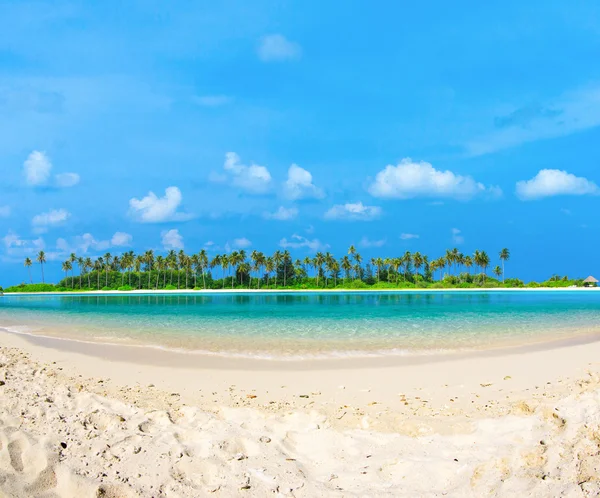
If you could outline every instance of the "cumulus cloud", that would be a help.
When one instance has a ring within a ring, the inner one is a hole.
[[[279,243],[280,247],[287,249],[297,249],[304,248],[311,252],[315,252],[325,250],[329,248],[330,246],[321,242],[320,240],[316,239],[310,240],[304,237],[297,234],[293,234],[289,240],[286,238],[282,238]]]
[[[57,174],[55,178],[57,187],[61,188],[65,188],[72,187],[76,185],[80,182],[80,176],[75,173],[63,173],[61,174]]]
[[[193,98],[193,101],[197,104],[201,106],[208,107],[219,107],[228,104],[232,101],[231,97],[224,95],[207,95],[203,96],[198,96]]]
[[[50,161],[44,152],[35,150],[29,154],[23,165],[26,183],[31,186],[38,186],[45,185],[48,181],[50,177],[52,166]]]
[[[103,251],[112,247],[121,247],[130,245],[132,241],[132,235],[122,232],[116,232],[110,240],[98,240],[90,233],[86,233],[72,238],[68,241],[62,237],[56,240],[56,248],[60,254],[70,253],[74,252],[79,255],[89,254],[90,250],[97,251]]]
[[[176,212],[182,201],[182,195],[180,189],[174,186],[166,188],[164,197],[159,197],[151,191],[146,196],[141,199],[133,198],[129,201],[130,211],[130,215],[134,220],[144,223],[159,223],[169,221],[185,221],[191,219],[191,215],[184,213]]]
[[[289,60],[299,58],[302,53],[302,49],[297,43],[289,41],[286,37],[280,34],[272,34],[263,37],[260,41],[258,48],[258,57],[264,62],[275,62]]]
[[[356,203],[348,203],[341,205],[335,205],[324,214],[325,219],[332,220],[363,221],[369,221],[378,218],[381,214],[382,211],[380,207],[374,206],[366,206],[361,202]]]
[[[404,158],[397,166],[388,165],[376,175],[375,180],[367,189],[374,197],[405,199],[420,197],[443,197],[467,200],[478,195],[486,195],[494,197],[500,196],[503,192],[497,187],[487,187],[481,183],[475,181],[472,177],[458,175],[448,170],[444,171],[436,170],[429,162],[414,162],[409,158]]]
[[[386,239],[376,240],[371,240],[367,237],[363,237],[359,243],[360,246],[366,248],[377,247],[381,247],[386,243]]]
[[[70,213],[64,209],[56,209],[43,213],[39,214],[33,217],[32,222],[33,229],[37,233],[44,233],[51,227],[57,226],[62,224],[70,217]]]
[[[552,196],[567,195],[600,195],[600,189],[594,182],[582,177],[578,177],[565,171],[553,169],[545,169],[540,171],[535,177],[527,181],[519,181],[516,185],[516,194],[522,200],[534,200]]]
[[[304,198],[322,198],[324,195],[322,190],[314,185],[312,175],[309,171],[293,163],[288,170],[288,177],[283,186],[283,194],[287,199],[296,200]]]
[[[418,239],[421,237],[417,234],[407,233],[403,233],[398,237],[402,240],[409,240],[414,239]]]
[[[111,239],[111,245],[116,247],[127,246],[131,245],[133,239],[132,235],[124,232],[116,232]]]
[[[45,152],[34,150],[28,156],[23,165],[23,171],[27,185],[35,187],[49,186],[59,188],[65,188],[72,187],[78,184],[80,180],[79,174],[73,173],[62,173],[54,176],[54,183],[51,182],[51,173],[53,166]]]
[[[267,192],[271,185],[272,179],[270,173],[266,167],[254,164],[246,165],[242,163],[239,156],[234,152],[228,152],[225,157],[224,168],[225,174],[213,173],[209,176],[209,180],[215,182],[226,182],[230,181],[232,185],[250,193],[259,194]]]
[[[11,210],[10,206],[0,206],[0,218],[7,218],[10,216],[11,212]]]
[[[462,235],[462,231],[456,228],[452,228],[451,232],[452,234],[452,242],[457,245],[463,244],[464,242],[464,236]]]
[[[23,257],[28,257],[33,258],[39,250],[45,249],[45,242],[41,237],[36,239],[30,239],[30,240],[21,238],[16,232],[9,230],[7,234],[1,239],[5,249],[4,255],[2,257],[3,261],[18,262],[22,262]],[[52,259],[52,254],[47,254],[47,259]]]
[[[165,250],[179,250],[184,248],[184,244],[182,236],[177,229],[172,229],[170,230],[161,232],[162,243]]]
[[[286,208],[281,206],[274,212],[266,212],[262,214],[265,219],[271,219],[275,220],[284,221],[290,220],[294,218],[298,215],[298,209],[294,207],[290,208]]]

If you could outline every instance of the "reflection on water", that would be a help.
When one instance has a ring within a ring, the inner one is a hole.
[[[89,340],[159,346],[192,350],[237,352],[268,351],[289,354],[305,352],[395,351],[402,352],[489,347],[500,344],[529,342],[578,334],[597,332],[600,328],[600,292],[501,292],[305,293],[259,293],[179,294],[16,296],[0,297],[0,326],[21,327],[20,331]]]

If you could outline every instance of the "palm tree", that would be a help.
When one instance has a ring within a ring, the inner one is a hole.
[[[352,265],[350,260],[348,256],[344,255],[341,260],[341,267],[344,272],[344,283],[345,285],[345,281],[350,275],[350,273],[352,269]]]
[[[272,257],[275,264],[275,266],[276,278],[275,276],[276,285],[277,287],[277,273],[281,264],[282,264],[283,260],[283,255],[280,250],[276,250]]]
[[[28,273],[30,281],[30,284],[32,284],[31,270],[32,262],[30,258],[28,256],[24,261],[24,268],[25,266],[28,270]]]
[[[413,256],[413,262],[415,269],[416,274],[419,275],[419,271],[422,266],[423,266],[424,262],[423,256],[422,256],[420,252],[415,252]]]
[[[147,266],[148,276],[148,289],[150,289],[151,284],[151,280],[150,282],[151,276],[152,268],[154,261],[154,254],[153,250],[147,250],[144,255],[144,260]]]
[[[89,270],[93,269],[94,266],[92,261],[90,257],[86,257],[83,264],[84,269],[84,273],[87,273],[88,283],[88,288],[91,288],[90,275],[90,274]]]
[[[202,270],[203,284],[203,288],[206,289],[205,272],[205,270],[208,264],[208,259],[207,254],[205,249],[203,249],[199,252],[198,257],[199,263]]]
[[[292,259],[288,250],[285,250],[283,253],[283,257],[284,271],[283,275],[284,279],[284,288],[286,285],[287,267],[287,263],[289,259]]]
[[[108,287],[109,269],[110,271],[112,261],[112,257],[110,253],[106,253],[104,256],[104,261],[106,273],[106,287]]]
[[[497,265],[493,270],[493,272],[496,276],[498,279],[502,274],[502,269],[501,267]]]
[[[159,289],[158,288],[160,277],[160,273],[163,268],[164,264],[164,258],[161,254],[156,257],[157,276],[155,289]]]
[[[506,260],[507,262],[510,258],[510,252],[508,248],[504,248],[500,251],[499,256],[502,263],[502,274],[503,284],[505,281],[505,273],[504,269]]]
[[[413,259],[412,255],[410,251],[407,251],[402,258],[402,260],[404,267],[404,281],[406,282],[408,273],[411,265],[413,261]]]
[[[324,256],[321,252],[317,252],[313,260],[313,264],[315,269],[317,273],[316,278],[316,282],[317,288],[319,285],[319,277],[322,271],[322,267],[325,261],[325,257]]]
[[[42,279],[42,283],[45,283],[44,274],[44,270],[43,266],[46,261],[46,256],[44,251],[40,250],[37,255],[36,260],[41,265]]]
[[[274,271],[276,267],[275,268],[275,263],[273,257],[266,257],[265,262],[265,270],[267,277],[267,287],[269,287],[269,285],[270,273]]]
[[[222,270],[222,286],[224,290],[225,284],[225,270],[229,268],[230,263],[230,259],[228,255],[227,254],[223,254],[220,259],[220,263]]]
[[[77,260],[77,264],[79,271],[79,289],[83,288],[82,287],[82,275],[84,272],[83,270],[85,261],[83,257],[78,257]]]
[[[100,287],[100,273],[103,268],[103,261],[102,257],[98,257],[94,264],[94,269],[96,270],[97,274],[97,288],[99,291]]]
[[[67,281],[68,277],[68,273],[71,269],[72,271],[72,265],[70,261],[71,260],[68,260],[62,263],[62,269],[65,273],[65,281]]]

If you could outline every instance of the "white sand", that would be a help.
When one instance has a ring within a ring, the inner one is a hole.
[[[307,362],[301,364],[203,358],[116,346],[87,345],[51,339],[31,339],[0,331],[0,486],[0,496],[276,496],[540,496],[599,496],[600,487],[600,341],[577,344],[556,343],[552,349],[527,348],[413,364],[402,359]]]

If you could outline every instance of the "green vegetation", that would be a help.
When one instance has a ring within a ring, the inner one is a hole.
[[[74,254],[61,264],[66,277],[57,284],[23,284],[7,288],[3,292],[76,292],[90,290],[113,290],[128,291],[140,289],[298,289],[418,289],[560,287],[583,286],[583,281],[556,276],[543,283],[531,282],[527,284],[516,278],[505,279],[504,272],[505,265],[510,259],[509,249],[502,249],[498,255],[498,263],[491,271],[494,277],[487,274],[493,263],[488,253],[478,250],[472,255],[464,255],[457,249],[447,250],[443,256],[433,260],[418,252],[408,252],[396,258],[372,258],[366,263],[353,245],[347,254],[336,260],[330,253],[316,253],[314,257],[293,260],[288,251],[276,251],[271,257],[254,250],[248,256],[244,250],[208,257],[205,249],[191,256],[182,251],[155,256],[152,250],[136,255],[131,251],[115,257],[108,253],[96,259],[78,257]],[[41,250],[36,259],[40,266],[42,278],[46,256]],[[31,283],[31,259],[27,258],[24,263]]]

